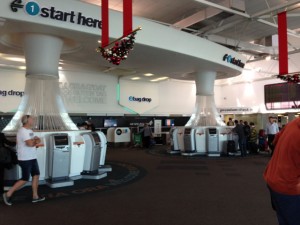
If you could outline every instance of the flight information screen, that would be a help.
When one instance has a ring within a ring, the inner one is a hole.
[[[265,100],[265,104],[268,110],[269,109],[284,109],[299,108],[300,106],[300,84],[292,83],[280,83],[276,84],[264,85]]]

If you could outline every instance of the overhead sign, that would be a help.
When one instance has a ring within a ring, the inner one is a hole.
[[[237,58],[230,56],[232,55],[225,54],[223,57],[223,61],[225,61],[232,64],[242,68],[244,68],[245,64],[240,61],[242,60],[236,59]]]
[[[149,103],[153,100],[150,98],[142,97],[138,97],[130,96],[128,99],[130,100],[128,101],[141,102],[139,103],[144,102]]]
[[[159,98],[160,100],[158,85],[157,83],[138,82],[130,81],[124,79],[120,79],[118,88],[119,87],[118,91],[119,99],[118,97],[119,103],[119,104],[129,111],[132,112],[139,114],[143,114],[159,106]]]
[[[4,90],[0,90],[0,97],[3,96],[1,97],[13,96],[17,96],[22,97],[24,95],[24,91],[19,91],[9,90],[11,91]]]
[[[253,112],[253,109],[248,107],[230,107],[226,108],[219,108],[219,112],[223,114],[230,114],[245,113],[249,113]]]
[[[25,9],[24,10],[28,15],[33,16],[38,16],[44,18],[65,22],[76,24],[89,27],[100,29],[102,29],[102,23],[100,20],[89,17],[85,15],[81,12],[70,11],[68,12],[55,8],[57,7],[51,6],[40,6],[40,4],[34,1],[27,1],[27,2],[20,0],[15,0],[11,3],[10,7],[11,9],[14,13],[18,13],[20,8],[21,9]]]

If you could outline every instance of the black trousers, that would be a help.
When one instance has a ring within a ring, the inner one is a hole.
[[[272,156],[275,148],[275,147],[272,143],[275,137],[275,135],[273,134],[268,134],[268,145],[271,150],[271,154]]]
[[[143,139],[143,147],[148,148],[150,147],[150,143],[151,137],[149,136],[144,136]]]
[[[3,194],[4,192],[4,175],[5,169],[4,165],[0,164],[0,194]]]

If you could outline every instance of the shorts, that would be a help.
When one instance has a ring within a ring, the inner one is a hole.
[[[18,161],[19,165],[21,168],[22,173],[22,177],[21,180],[25,181],[29,181],[30,175],[33,177],[33,176],[40,175],[40,172],[38,164],[37,159],[31,159],[33,160]]]

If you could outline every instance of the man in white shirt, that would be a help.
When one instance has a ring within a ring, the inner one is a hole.
[[[279,132],[279,128],[277,123],[275,123],[275,118],[270,116],[269,119],[269,121],[266,126],[266,132],[268,139],[268,143],[269,147],[271,150],[271,155],[273,155],[274,149],[275,149],[273,143],[273,139],[274,141],[275,135]]]
[[[31,129],[34,123],[34,119],[30,115],[26,115],[21,118],[22,126],[19,130],[17,134],[17,152],[19,165],[21,168],[22,174],[22,178],[14,184],[12,188],[8,192],[3,194],[3,199],[5,204],[10,206],[12,205],[11,198],[15,191],[19,190],[22,187],[29,181],[30,175],[32,176],[32,194],[33,192],[32,201],[34,203],[46,200],[45,198],[38,196],[38,185],[40,172],[37,160],[36,146],[41,142],[40,138],[36,137]]]

